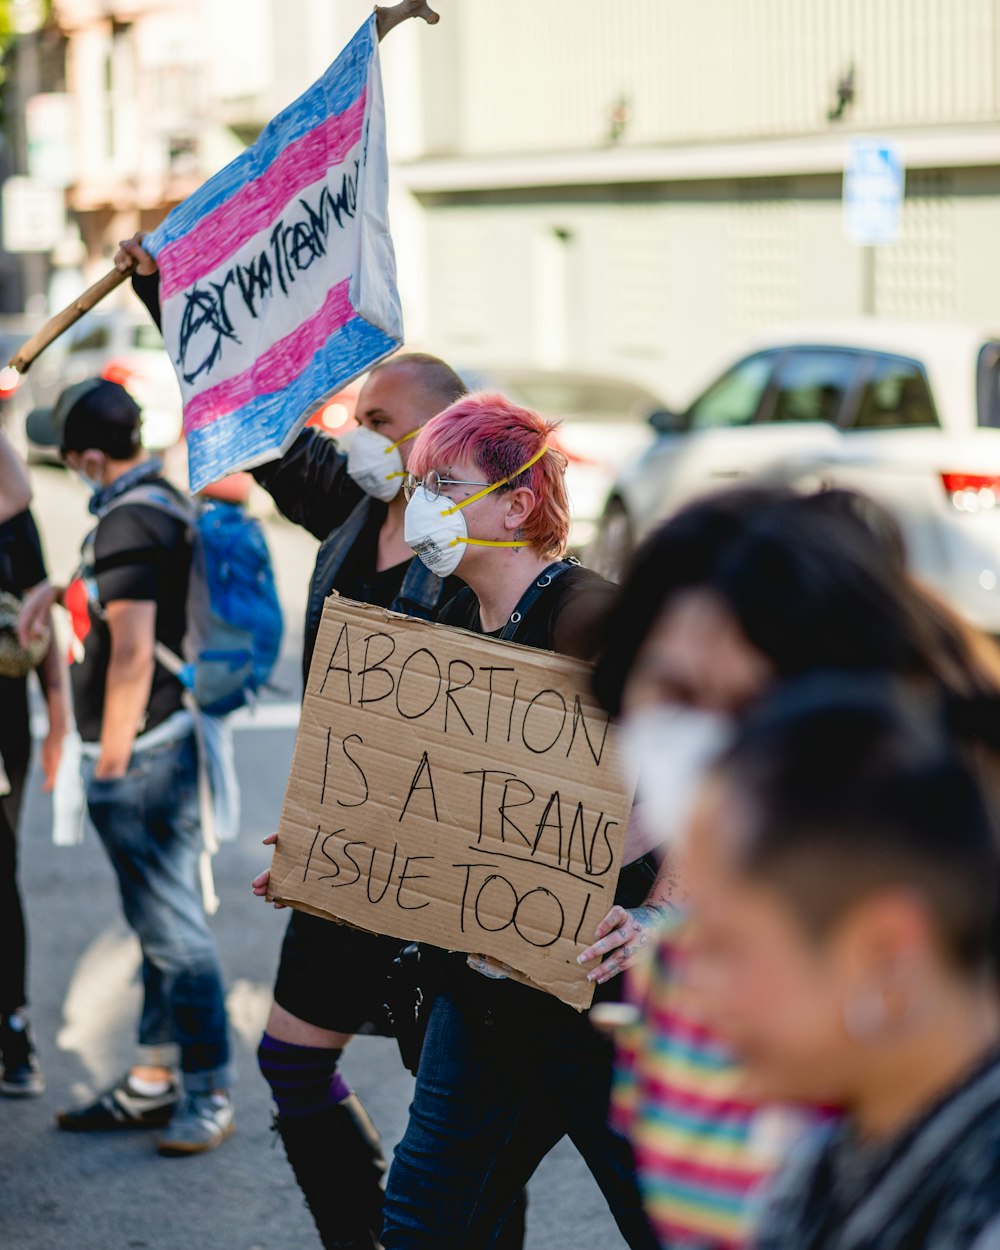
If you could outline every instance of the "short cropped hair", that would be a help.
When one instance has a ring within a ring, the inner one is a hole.
[[[429,353],[411,352],[395,355],[375,365],[369,372],[369,377],[384,370],[404,367],[411,371],[416,384],[443,409],[468,393],[468,389],[460,376],[442,359]]]
[[[922,899],[941,955],[949,965],[968,975],[996,966],[1000,875],[994,784],[952,729],[947,702],[881,676],[828,672],[783,683],[753,714],[714,771],[739,812],[747,834],[736,852],[739,871],[782,895],[807,932],[822,940],[854,906],[880,890],[902,888]],[[1000,705],[996,700],[976,706],[977,718],[995,741]]]
[[[565,551],[570,527],[570,512],[565,483],[566,455],[551,443],[558,424],[518,405],[502,394],[482,392],[466,396],[427,422],[414,443],[409,459],[409,469],[419,476],[433,469],[465,461],[475,464],[490,484],[517,474],[499,490],[505,491],[527,486],[533,491],[537,503],[523,526],[526,543],[547,558],[559,558]],[[548,452],[522,473],[516,472],[546,446]]]

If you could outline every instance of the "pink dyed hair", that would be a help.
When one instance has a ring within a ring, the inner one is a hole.
[[[409,470],[417,475],[464,461],[476,464],[486,482],[498,482],[514,473],[547,444],[550,451],[500,490],[530,487],[537,501],[523,528],[526,542],[544,557],[557,558],[565,552],[571,521],[565,482],[566,456],[551,443],[557,424],[499,394],[485,392],[466,395],[425,423],[413,444],[408,461]]]

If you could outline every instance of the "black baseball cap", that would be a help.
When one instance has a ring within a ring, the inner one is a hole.
[[[97,449],[116,460],[131,460],[141,448],[141,410],[130,394],[118,383],[99,378],[90,378],[64,389],[53,408],[35,408],[26,418],[26,433],[29,440],[39,446],[58,446],[61,454]]]

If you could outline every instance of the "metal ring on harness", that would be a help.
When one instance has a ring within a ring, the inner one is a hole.
[[[549,575],[544,575],[538,580],[537,584],[541,589],[549,585],[552,581],[552,577]]]
[[[522,614],[516,610],[509,619],[511,623],[516,624],[520,622],[522,618]]]

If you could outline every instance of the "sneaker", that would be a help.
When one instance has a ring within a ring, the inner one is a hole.
[[[229,1094],[189,1092],[165,1132],[158,1141],[157,1148],[161,1155],[176,1156],[200,1153],[213,1149],[233,1133],[235,1128],[233,1107]]]
[[[27,1022],[18,1012],[0,1019],[0,1050],[3,1065],[0,1080],[0,1094],[11,1097],[28,1097],[42,1095],[45,1087],[44,1078],[33,1047]]]
[[[90,1104],[57,1112],[56,1121],[60,1128],[71,1131],[98,1131],[105,1130],[161,1128],[169,1123],[180,1101],[178,1086],[172,1081],[166,1093],[149,1096],[134,1090],[127,1075],[114,1086],[102,1093]]]

